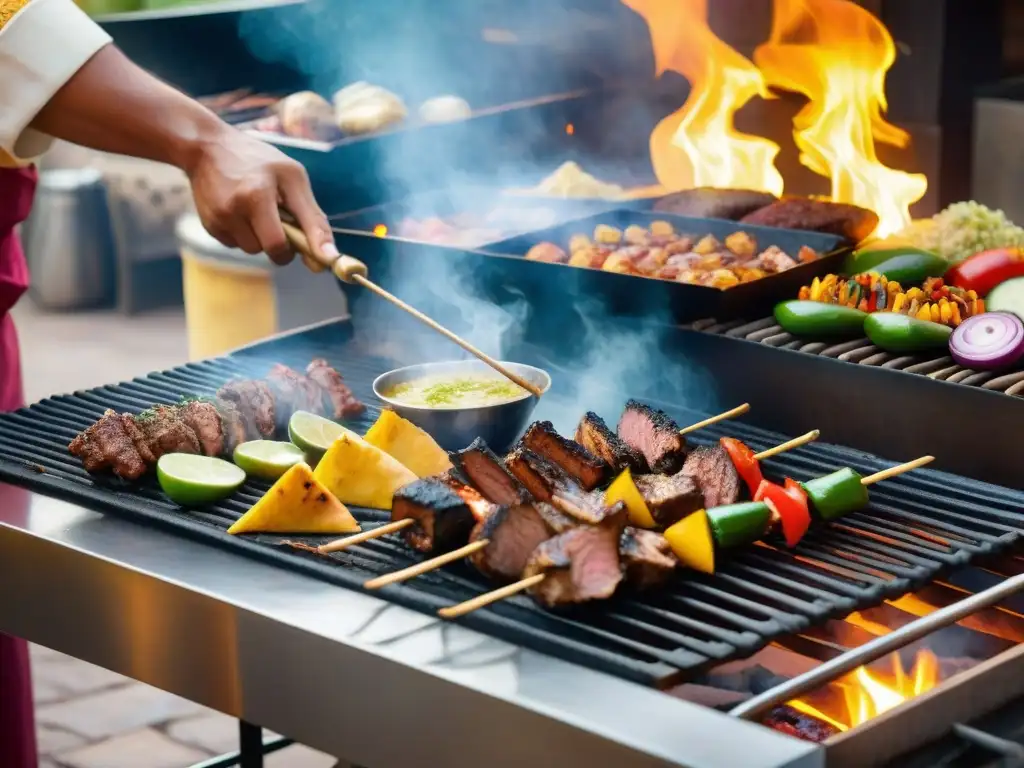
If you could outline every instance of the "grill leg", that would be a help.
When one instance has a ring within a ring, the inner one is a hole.
[[[263,758],[264,752],[261,727],[249,723],[243,720],[239,720],[239,768],[263,768]]]

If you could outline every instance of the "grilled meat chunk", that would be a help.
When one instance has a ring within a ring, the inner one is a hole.
[[[794,196],[777,201],[744,216],[740,222],[756,225],[815,231],[839,236],[854,244],[858,243],[874,232],[879,220],[875,212],[854,205]]]
[[[667,527],[682,519],[691,513],[705,506],[705,501],[699,486],[694,478],[682,471],[673,475],[639,475],[634,478],[634,483],[641,494],[655,522],[662,527]]]
[[[592,412],[587,412],[581,419],[576,429],[575,440],[593,455],[603,460],[616,473],[628,468],[635,474],[647,473],[649,469],[643,454],[628,445],[610,429],[601,417]]]
[[[749,190],[700,187],[669,194],[657,201],[654,207],[656,211],[700,218],[715,218],[737,220],[776,201],[776,197],[772,194]]]
[[[201,451],[204,455],[216,457],[226,453],[227,442],[221,416],[214,404],[208,401],[200,400],[192,400],[181,405],[178,409],[182,422],[194,432],[200,443]]]
[[[329,401],[326,391],[311,379],[282,364],[275,364],[268,373],[266,380],[274,396],[275,418],[278,428],[286,428],[291,415],[298,411],[308,411],[319,415],[326,413],[330,410],[327,405]]]
[[[256,380],[235,380],[228,383],[217,392],[217,397],[235,405],[239,412],[245,426],[247,439],[271,438],[275,430],[275,400],[271,389],[265,382]]]
[[[109,468],[117,475],[127,480],[136,480],[144,474],[148,465],[137,449],[133,434],[138,431],[130,417],[123,417],[112,410],[107,410],[100,419],[74,438],[68,447],[71,454],[81,459],[86,471],[93,473]]]
[[[657,587],[666,583],[675,571],[678,561],[664,536],[656,532],[630,527],[626,527],[620,539],[619,546],[620,558],[627,582],[638,589],[647,589]]]
[[[694,478],[702,491],[705,508],[710,508],[733,504],[739,500],[741,491],[741,480],[735,467],[725,450],[721,446],[717,445],[699,447],[692,451],[684,464],[681,474],[688,475]]]
[[[586,523],[595,524],[601,521],[607,511],[600,496],[585,492],[578,484],[553,463],[520,445],[506,459],[506,466],[515,478],[521,482],[535,499],[550,503],[561,511]]]
[[[581,521],[562,512],[557,509],[549,503],[536,501],[538,502],[533,502],[533,506],[537,512],[544,520],[547,526],[551,529],[554,534],[560,534],[578,525],[582,524]]]
[[[236,404],[218,397],[212,401],[220,417],[224,440],[223,455],[231,455],[236,446],[247,441],[246,426],[242,416]]]
[[[617,431],[619,437],[628,445],[641,453],[645,458],[652,472],[666,474],[673,474],[681,468],[686,456],[686,445],[684,437],[679,433],[679,425],[662,411],[653,409],[634,400],[629,400],[618,424]]]
[[[402,530],[402,535],[408,545],[417,551],[429,554],[444,553],[465,544],[469,535],[477,521],[469,505],[449,484],[438,478],[426,478],[414,482],[402,488],[393,496],[392,519],[396,521],[410,517],[417,523]]]
[[[134,417],[134,421],[154,458],[158,460],[162,455],[170,453],[182,453],[199,454],[202,450],[198,436],[183,420],[178,407],[158,405],[144,411]]]
[[[559,435],[550,421],[537,421],[529,427],[522,439],[522,445],[552,462],[577,481],[584,490],[589,491],[599,486],[607,479],[609,468],[604,460],[595,456],[582,445]]]
[[[518,504],[499,508],[491,515],[477,523],[470,535],[470,541],[488,540],[488,545],[470,556],[471,563],[484,575],[501,581],[512,581],[520,577],[530,556],[538,546],[559,532],[533,504]]]
[[[306,367],[306,376],[322,388],[326,393],[332,407],[331,416],[335,419],[340,419],[358,416],[365,411],[365,405],[358,400],[347,385],[339,372],[330,366],[325,359],[319,358],[314,360]]]
[[[530,500],[526,489],[509,472],[498,456],[494,454],[482,439],[477,438],[464,450],[451,453],[450,457],[457,472],[461,473],[471,485],[477,489],[491,502],[501,505],[512,505],[526,503]]]
[[[599,525],[580,525],[540,544],[530,557],[522,574],[525,579],[542,573],[546,577],[530,589],[531,594],[542,605],[549,608],[611,597],[622,580],[623,576],[619,555],[619,541],[626,522],[626,507],[619,501]]]
[[[761,722],[765,726],[791,736],[816,743],[821,743],[840,732],[836,727],[812,716],[801,712],[788,705],[780,705],[771,709]]]

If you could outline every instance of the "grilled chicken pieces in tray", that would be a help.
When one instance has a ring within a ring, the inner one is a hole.
[[[82,460],[84,468],[91,473],[109,471],[126,480],[137,480],[166,453],[187,453],[214,456],[230,455],[237,445],[248,440],[272,437],[277,429],[284,427],[293,413],[302,410],[337,419],[358,415],[366,408],[355,397],[338,372],[322,359],[311,361],[305,375],[280,364],[273,365],[265,380],[238,379],[226,383],[213,398],[187,399],[176,405],[156,405],[138,414],[120,414],[108,409],[98,421],[74,438],[68,447],[71,453]]]

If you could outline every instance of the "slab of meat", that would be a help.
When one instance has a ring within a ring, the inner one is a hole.
[[[217,392],[217,397],[236,406],[245,425],[247,439],[271,438],[275,431],[275,403],[273,394],[270,388],[265,382],[256,380],[235,380],[228,383]]]
[[[110,469],[121,478],[134,481],[143,475],[151,462],[155,460],[149,452],[144,459],[136,446],[137,440],[145,448],[145,442],[129,415],[120,415],[108,409],[98,421],[74,438],[69,445],[69,452],[82,460],[85,470],[92,473]]]
[[[687,458],[681,473],[693,477],[701,489],[705,507],[709,509],[721,506],[733,504],[739,501],[742,486],[740,478],[733,463],[724,449],[717,444],[712,446],[702,446],[693,450]]]
[[[457,473],[461,474],[471,485],[477,489],[491,502],[501,505],[510,505],[526,503],[530,500],[527,490],[509,473],[499,457],[491,451],[483,439],[477,438],[464,450],[451,453],[450,457]]]
[[[655,532],[627,526],[620,539],[619,548],[620,559],[625,572],[627,582],[638,589],[647,589],[657,587],[666,583],[675,571],[678,561],[664,536]]]
[[[202,450],[198,436],[184,421],[177,407],[159,405],[144,411],[132,418],[155,461],[165,454],[174,453],[200,454]],[[140,448],[140,443],[136,439],[136,447]]]
[[[231,455],[236,447],[247,440],[247,434],[246,425],[236,404],[220,398],[214,398],[213,403],[221,419],[221,425],[224,438],[224,444],[223,451],[224,455]]]
[[[550,421],[538,421],[531,425],[522,438],[522,445],[547,459],[559,467],[578,482],[584,490],[590,491],[604,483],[609,473],[609,467],[604,460],[595,456],[579,443],[565,438],[559,435]]]
[[[426,478],[414,482],[400,489],[393,497],[392,520],[396,521],[408,518],[414,519],[417,523],[402,530],[402,535],[408,545],[416,551],[429,554],[443,553],[464,545],[477,521],[469,505],[450,485],[438,478]]]
[[[649,468],[643,454],[626,444],[616,433],[611,430],[600,416],[593,412],[586,412],[577,426],[574,439],[592,454],[601,459],[617,474],[628,467],[634,474],[648,473]]]
[[[772,194],[750,190],[700,187],[669,194],[657,201],[654,206],[655,211],[700,218],[713,218],[737,220],[776,201],[776,197]]]
[[[579,484],[553,463],[520,445],[506,459],[505,465],[515,478],[521,482],[535,499],[552,504],[561,511],[586,523],[594,524],[600,522],[607,512],[600,495],[591,494],[584,491]]]
[[[743,217],[740,222],[757,225],[813,231],[836,235],[854,244],[858,243],[868,237],[877,226],[879,219],[873,211],[853,205],[819,200],[803,197],[793,197],[780,200]]]
[[[563,533],[571,528],[581,524],[581,521],[564,513],[557,509],[549,503],[536,501],[532,505],[538,513],[544,520],[547,526],[556,534]]]
[[[335,419],[351,418],[359,415],[365,411],[365,405],[358,400],[347,385],[339,372],[330,366],[325,359],[319,358],[314,360],[306,367],[306,376],[317,384],[325,391],[332,406],[332,411],[329,415]]]
[[[445,484],[461,497],[473,513],[475,518],[478,522],[483,520],[495,512],[499,507],[485,498],[474,488],[468,485],[451,470],[435,477]]]
[[[529,590],[532,595],[541,605],[549,608],[611,597],[624,577],[619,557],[619,541],[626,522],[626,508],[620,501],[599,525],[584,525],[573,528],[540,544],[530,557],[521,575],[525,578],[544,573],[545,578]]]
[[[275,420],[278,427],[282,429],[286,428],[291,415],[298,411],[305,411],[320,415],[330,412],[329,401],[326,391],[311,379],[282,364],[275,364],[268,373],[266,380],[274,396]]]
[[[199,441],[202,453],[207,456],[215,457],[226,453],[226,439],[221,416],[214,404],[204,400],[192,400],[179,406],[178,411],[182,420],[195,434]]]
[[[530,556],[541,543],[556,535],[558,531],[533,504],[519,504],[499,508],[491,515],[477,524],[470,535],[470,541],[488,540],[488,546],[470,556],[471,563],[484,575],[502,581],[512,581],[520,578]]]
[[[682,519],[697,510],[705,507],[705,499],[696,480],[682,471],[673,475],[639,475],[634,478],[634,482],[656,523],[661,527],[667,527]]]
[[[618,424],[617,431],[619,437],[628,445],[643,454],[652,472],[664,474],[673,474],[681,468],[686,456],[686,444],[677,423],[662,411],[653,409],[634,400],[629,400]]]

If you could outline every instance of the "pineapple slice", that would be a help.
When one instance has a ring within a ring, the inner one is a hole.
[[[393,494],[400,488],[418,479],[415,474],[396,459],[363,439],[353,435],[343,435],[338,438],[320,461],[313,476],[343,503],[377,509],[391,510]]]
[[[360,531],[360,527],[347,508],[317,480],[308,464],[299,462],[278,479],[262,498],[228,529],[228,534],[251,533],[292,533],[327,534],[354,533]]]
[[[396,459],[420,478],[424,478],[443,473],[452,468],[452,464],[447,454],[433,439],[428,433],[390,409],[385,409],[364,437],[365,441],[383,451]]]

